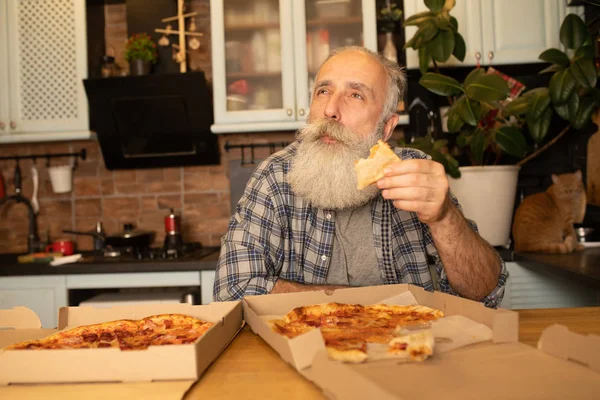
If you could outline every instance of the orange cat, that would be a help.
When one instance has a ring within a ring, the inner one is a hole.
[[[580,250],[584,247],[578,243],[573,224],[582,222],[585,214],[586,206],[586,195],[582,180],[581,170],[576,172],[557,175],[552,175],[553,184],[544,192],[534,194],[526,197],[517,209],[513,223],[512,232],[515,244],[515,251],[526,252],[561,253],[569,253],[575,250]]]

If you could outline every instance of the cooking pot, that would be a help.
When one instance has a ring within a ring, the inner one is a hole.
[[[112,235],[106,235],[101,232],[84,232],[67,230],[63,230],[64,233],[92,236],[98,240],[103,242],[104,246],[117,247],[130,247],[141,248],[150,247],[154,240],[155,234],[153,231],[148,231],[135,229],[133,224],[124,224],[123,231]]]

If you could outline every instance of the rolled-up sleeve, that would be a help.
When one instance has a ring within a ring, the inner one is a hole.
[[[229,222],[228,231],[221,240],[221,251],[216,270],[213,294],[215,301],[222,301],[235,300],[247,295],[256,295],[269,293],[273,288],[281,269],[281,264],[275,255],[281,242],[281,230],[268,189],[268,185],[266,181],[253,177],[246,188],[245,192],[238,204],[236,211]]]
[[[427,252],[433,260],[437,274],[437,278],[440,291],[458,296],[458,294],[452,288],[450,284],[440,256],[434,244],[428,228],[426,228],[425,236],[427,243]],[[504,296],[505,288],[508,277],[508,273],[506,265],[498,253],[494,250],[495,253],[498,258],[501,265],[501,269],[497,285],[488,295],[484,297],[481,301],[486,307],[493,308],[497,308],[500,304]],[[450,197],[454,204],[462,211],[462,209],[455,196],[450,191]],[[468,222],[473,230],[478,233],[478,229],[476,224],[474,221],[467,219]]]

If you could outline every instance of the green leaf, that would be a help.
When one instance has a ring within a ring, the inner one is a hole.
[[[540,54],[539,59],[553,64],[556,64],[562,67],[567,68],[570,64],[570,59],[565,53],[560,50],[553,48],[547,50]]]
[[[560,41],[567,49],[577,49],[582,46],[589,36],[585,23],[580,17],[574,14],[569,14],[563,21],[560,30]]]
[[[444,13],[437,15],[434,20],[433,20],[435,24],[439,29],[447,31],[451,31],[454,33],[451,21],[449,14],[442,14]]]
[[[563,68],[558,65],[554,64],[553,64],[539,72],[538,74],[542,74],[551,72],[555,72],[563,70]]]
[[[452,108],[454,112],[456,112],[464,122],[472,126],[477,126],[477,119],[472,108],[471,103],[467,97],[463,95],[457,100]]]
[[[495,141],[502,150],[507,153],[516,157],[523,158],[527,153],[527,144],[524,136],[520,129],[510,126],[503,126],[496,132]]]
[[[452,96],[464,91],[462,87],[459,82],[454,79],[440,74],[432,73],[426,73],[420,78],[419,83],[424,87],[430,91],[436,94],[443,96]]]
[[[593,98],[596,103],[596,105],[600,105],[600,90],[599,90],[595,88],[591,91],[591,98]]]
[[[455,44],[454,49],[452,54],[460,61],[463,62],[465,58],[466,54],[466,44],[461,34],[457,33],[455,33]]]
[[[541,143],[545,137],[549,129],[553,114],[553,109],[550,107],[548,107],[539,119],[533,120],[528,115],[527,125],[528,123],[529,131],[530,135],[537,144]]]
[[[430,21],[426,21],[428,22],[423,23],[420,28],[422,39],[424,42],[428,42],[431,40],[438,34],[439,30],[436,25],[432,22]]]
[[[502,112],[504,116],[508,116],[513,115],[517,116],[525,114],[529,109],[529,105],[530,101],[527,96],[522,96],[512,101],[506,106]]]
[[[432,11],[435,12],[442,10],[445,4],[445,0],[424,0],[425,5]]]
[[[453,32],[449,31],[445,31],[441,30],[435,38],[429,43],[428,48],[429,52],[436,61],[440,62],[444,62],[448,60],[454,49],[455,43],[455,36]]]
[[[443,155],[446,160],[447,164],[444,164],[445,169],[448,174],[452,177],[455,178],[459,178],[461,175],[459,168],[459,164],[458,162],[452,155],[448,154],[443,154]]]
[[[577,129],[581,129],[587,125],[590,121],[591,117],[596,105],[594,100],[591,97],[581,98],[580,106],[575,119],[572,123],[573,127]]]
[[[438,151],[446,146],[447,146],[448,140],[436,140],[433,144],[433,149]]]
[[[415,14],[408,18],[404,20],[404,26],[409,26],[418,25],[426,21],[430,20],[434,18],[436,14],[430,11],[425,11],[427,12],[423,12]]]
[[[571,94],[577,85],[577,82],[573,76],[569,68],[554,74],[550,81],[549,87],[549,91],[552,103],[556,106],[564,105],[568,100]]]
[[[408,48],[412,48],[416,50],[421,47],[421,46],[423,42],[423,35],[421,30],[419,29],[410,40],[407,41],[404,46],[404,49]]]
[[[568,117],[564,119],[566,119],[572,122],[573,121],[577,118],[577,114],[580,106],[580,98],[577,92],[573,91],[572,95],[570,96],[568,101],[566,105],[567,109]]]
[[[469,143],[473,132],[468,130],[463,130],[458,136],[456,140],[456,144],[459,148],[463,148],[467,146]]]
[[[571,121],[570,111],[569,110],[568,105],[564,104],[566,105],[558,106],[554,106],[554,109],[559,116],[563,119],[569,121]]]
[[[485,75],[486,73],[484,68],[474,68],[468,75],[465,79],[464,82],[464,87],[466,88],[474,82],[481,76]]]
[[[466,88],[466,92],[469,97],[474,100],[487,102],[492,101],[498,101],[506,99],[508,96],[510,91],[506,81],[498,75],[494,74],[485,74],[477,77],[477,79]]]
[[[460,116],[457,112],[450,112],[447,117],[447,122],[448,132],[453,133],[461,132],[460,131],[464,123]]]
[[[457,19],[455,17],[451,16],[450,18],[450,22],[452,29],[455,33],[458,33],[458,29],[459,25]]]
[[[593,60],[595,56],[593,47],[590,45],[586,45],[577,49],[575,53],[575,59],[579,59],[583,58],[586,59]]]
[[[548,108],[551,102],[548,91],[545,87],[545,92],[538,93],[531,98],[530,103],[530,107],[528,111],[528,117],[530,116],[534,121],[540,118],[545,110]]]
[[[578,59],[573,63],[571,67],[571,71],[573,75],[579,84],[585,88],[591,88],[595,87],[597,80],[597,73],[596,69],[595,64],[592,60],[586,59]]]
[[[429,67],[429,64],[430,56],[426,47],[418,48],[419,66],[420,70],[423,75],[426,74]]]
[[[484,152],[486,145],[486,139],[485,134],[482,130],[478,129],[472,136],[470,142],[470,149],[473,157],[478,165],[481,165],[483,162],[483,158]]]

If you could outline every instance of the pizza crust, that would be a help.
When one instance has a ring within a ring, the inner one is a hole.
[[[407,356],[416,361],[423,361],[432,355],[433,355],[435,340],[431,329],[397,337],[391,340],[388,344],[388,352],[393,355],[398,355]]]
[[[361,190],[383,178],[384,176],[383,170],[389,165],[401,161],[397,154],[390,148],[388,144],[380,140],[370,149],[370,154],[368,158],[359,160],[355,162],[355,170],[357,177],[357,189]]]
[[[331,347],[327,347],[328,354],[331,359],[343,362],[352,363],[362,363],[366,361],[368,357],[367,353],[359,349],[354,349],[342,350]]]

